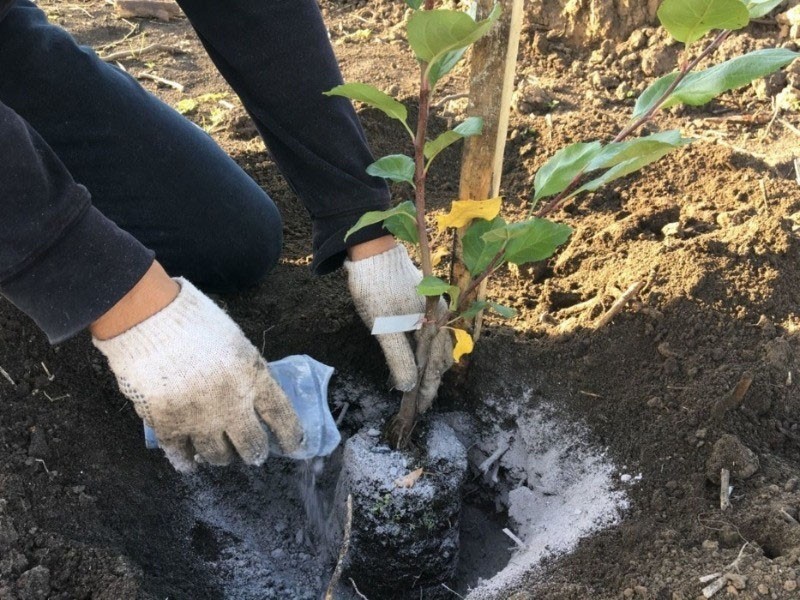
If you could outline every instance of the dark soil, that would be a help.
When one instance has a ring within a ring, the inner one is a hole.
[[[438,408],[468,408],[487,422],[499,416],[481,403],[488,394],[533,389],[529,409],[545,399],[571,419],[584,422],[615,462],[644,477],[631,491],[632,507],[623,523],[583,541],[574,553],[553,561],[545,572],[534,575],[513,598],[697,598],[700,594],[699,577],[722,570],[742,553],[737,570],[747,578],[743,590],[731,584],[719,596],[793,598],[800,573],[800,349],[800,192],[792,159],[798,156],[798,113],[785,112],[771,123],[770,98],[788,83],[781,79],[722,98],[704,109],[672,110],[657,123],[659,128],[680,127],[698,142],[599,193],[572,200],[556,216],[576,229],[570,243],[545,269],[505,271],[490,284],[490,294],[520,311],[513,321],[489,321],[464,385],[447,384]],[[28,319],[0,300],[0,365],[15,383],[0,378],[0,598],[221,598],[201,555],[214,549],[185,513],[186,485],[159,455],[145,451],[140,422],[85,335],[53,349]],[[187,86],[184,93],[143,80],[144,85],[172,104],[211,93],[226,93],[232,109],[206,97],[191,115],[272,195],[285,217],[285,257],[269,281],[253,292],[223,299],[229,311],[269,360],[303,352],[383,388],[388,377],[379,352],[353,311],[341,274],[316,279],[309,275],[310,229],[305,210],[283,182],[236,100],[214,70],[186,21],[117,20],[109,3],[93,0],[79,3],[41,1],[50,18],[102,52],[137,28],[116,50],[161,42],[183,50],[121,61],[131,73],[149,71]],[[518,80],[521,96],[512,118],[503,191],[507,218],[524,214],[537,167],[566,143],[611,136],[628,119],[636,92],[672,65],[677,51],[655,33],[577,51],[533,23],[526,24]],[[412,107],[416,73],[395,25],[403,11],[403,2],[321,2],[346,79],[389,89]],[[716,441],[729,433],[757,455],[760,469],[747,480],[735,479],[731,510],[719,511],[719,484],[706,478],[706,465]],[[430,173],[433,206],[443,208],[457,193],[459,151],[454,147]],[[400,126],[367,109],[360,113],[377,156],[405,148]],[[780,43],[776,26],[759,24],[726,42],[723,55]],[[598,330],[597,319],[631,283],[645,281],[643,292],[610,325]],[[435,130],[463,117],[464,99],[439,106],[432,122]],[[725,401],[746,372],[754,380],[739,406]],[[467,69],[461,68],[440,93],[464,92]],[[397,187],[396,200],[408,194]]]

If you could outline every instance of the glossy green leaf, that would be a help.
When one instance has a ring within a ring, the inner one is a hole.
[[[497,4],[486,19],[477,22],[465,12],[448,10],[417,11],[410,17],[408,24],[408,42],[419,60],[428,64],[427,74],[432,85],[453,68],[463,54],[466,48],[486,34],[500,15],[501,7]]]
[[[481,310],[491,309],[503,318],[513,318],[518,313],[515,309],[501,305],[497,303],[483,300],[475,300],[467,310],[461,313],[460,317],[467,320],[475,318]]]
[[[475,318],[478,314],[481,311],[488,307],[488,302],[484,300],[475,300],[470,306],[467,310],[460,314],[460,317],[467,320]]]
[[[406,4],[410,7],[415,10],[418,10],[421,6],[423,2],[423,0],[405,0]]]
[[[433,140],[426,142],[424,149],[424,154],[430,163],[439,153],[457,141],[466,137],[480,135],[483,127],[483,119],[479,117],[470,117],[452,130],[443,133]]]
[[[352,228],[347,231],[344,239],[347,240],[349,236],[363,228],[378,223],[383,222],[386,228],[399,238],[414,244],[418,243],[418,235],[416,227],[416,210],[413,202],[406,201],[391,209],[383,211],[373,211],[365,213]]]
[[[387,156],[380,159],[367,167],[367,173],[373,176],[380,177],[397,182],[405,182],[414,185],[415,166],[414,161],[411,157],[405,155],[397,154]]]
[[[486,242],[483,236],[489,231],[507,228],[503,218],[498,217],[490,221],[479,219],[473,222],[462,237],[463,259],[465,265],[472,276],[476,276],[484,271],[503,246],[505,238]]]
[[[700,39],[711,30],[720,29],[741,29],[749,23],[750,15],[747,8],[741,0],[664,0],[658,11],[658,16],[662,24],[675,39],[688,45]]]
[[[587,166],[586,172],[590,172],[595,170],[611,168],[625,162],[645,157],[666,147],[675,148],[688,144],[691,140],[683,138],[679,130],[669,130],[621,142],[611,143],[603,147],[601,151]]]
[[[423,296],[439,296],[448,292],[451,285],[440,278],[433,276],[425,276],[417,286],[417,292]]]
[[[664,96],[679,74],[678,72],[673,72],[658,79],[649,86],[645,90],[637,100],[633,113],[633,118],[637,119],[645,114],[653,108]],[[669,99],[668,96],[665,100]]]
[[[458,286],[452,285],[437,277],[433,276],[425,276],[416,288],[418,293],[423,296],[440,296],[444,294],[448,295],[450,300],[449,305],[450,310],[454,310],[457,307],[460,290]]]
[[[567,225],[539,218],[532,219],[507,226],[509,233],[509,239],[505,254],[505,260],[510,263],[519,265],[524,263],[542,261],[553,255],[558,247],[567,241],[572,232],[571,228]]]
[[[800,56],[800,54],[784,48],[776,48],[756,51],[724,62],[703,71],[689,73],[664,102],[663,109],[680,104],[695,106],[703,105],[724,92],[741,87],[778,70],[787,65]],[[645,114],[663,94],[677,75],[672,73],[656,81],[643,93],[634,110],[634,118]]]
[[[649,136],[607,146],[608,153],[598,157],[594,170],[604,168],[609,169],[598,177],[582,186],[571,195],[575,195],[584,191],[594,191],[610,182],[632,173],[658,160],[670,152],[691,143],[692,139],[682,138],[678,131],[668,131]]]
[[[535,191],[534,202],[542,198],[558,194],[568,187],[569,183],[598,155],[602,148],[600,141],[586,143],[575,143],[559,151],[538,170],[534,182]]]
[[[495,312],[502,317],[507,319],[512,318],[517,315],[517,311],[513,308],[504,306],[494,302],[489,302],[488,304],[491,309]]]
[[[780,5],[786,1],[784,0],[750,0],[747,2],[747,6],[751,19],[760,18],[765,16]]]
[[[385,93],[370,85],[359,83],[348,83],[334,87],[323,94],[329,96],[341,96],[367,104],[384,112],[387,116],[405,123],[407,118],[407,110],[404,105]]]
[[[419,243],[419,232],[416,221],[416,209],[415,204],[411,201],[405,201],[396,207],[397,212],[387,217],[384,221],[384,227],[397,238],[406,242],[416,245]]]

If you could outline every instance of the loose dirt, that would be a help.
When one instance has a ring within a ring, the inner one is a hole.
[[[773,113],[772,98],[798,82],[798,64],[790,72],[699,109],[673,109],[656,123],[659,128],[680,127],[697,142],[599,193],[568,202],[556,216],[576,229],[570,243],[544,269],[504,271],[490,284],[490,293],[520,311],[513,321],[489,321],[465,382],[447,381],[436,410],[469,412],[483,436],[512,430],[545,409],[563,424],[575,423],[584,447],[599,450],[628,506],[619,522],[580,540],[571,553],[551,556],[498,594],[505,599],[653,598],[677,600],[701,596],[700,577],[724,571],[733,575],[716,597],[795,598],[800,574],[800,352],[800,238],[800,187],[793,161],[799,154],[798,112]],[[313,564],[323,585],[330,573],[303,530],[302,504],[292,463],[276,461],[261,474],[239,469],[207,473],[202,489],[173,473],[160,455],[144,450],[140,422],[85,336],[52,349],[30,321],[0,301],[0,365],[15,384],[0,376],[0,598],[300,598],[319,582],[304,575],[288,582],[281,565]],[[185,85],[183,94],[148,80],[141,83],[174,106],[189,98],[198,103],[188,116],[202,126],[272,195],[284,215],[286,247],[283,261],[265,286],[221,301],[269,360],[306,352],[347,376],[333,382],[335,401],[352,403],[345,422],[350,431],[383,416],[375,398],[393,402],[380,352],[356,317],[340,274],[318,279],[309,276],[310,229],[306,212],[280,177],[238,102],[211,65],[185,19],[168,22],[117,19],[110,4],[93,0],[79,3],[42,1],[51,19],[103,53],[161,42],[182,50],[119,61],[134,75],[145,70]],[[529,16],[525,27],[503,188],[507,218],[525,214],[536,169],[565,143],[611,137],[628,118],[637,92],[673,65],[680,52],[653,29],[636,30],[629,38],[576,49],[558,30],[548,30]],[[415,68],[402,43],[403,2],[322,0],[322,7],[347,80],[370,82],[399,96],[414,113]],[[733,478],[730,510],[719,510],[719,484],[707,478],[707,463],[722,436],[733,436],[758,458],[758,470],[747,479]],[[466,482],[467,511],[475,522],[497,519],[485,532],[491,548],[514,545],[497,531],[511,523],[493,487],[477,476]],[[400,127],[372,110],[359,111],[376,156],[409,149]],[[444,208],[457,192],[459,149],[451,148],[431,171],[431,200],[435,209]],[[721,56],[785,42],[770,19],[727,41]],[[610,324],[598,330],[597,320],[626,288],[641,280],[644,291]],[[435,108],[434,133],[464,117],[465,99],[454,98]],[[234,586],[235,577],[274,571],[280,575],[271,588],[256,577],[252,588]],[[467,70],[461,66],[442,88],[442,96],[465,92]],[[730,403],[730,394],[747,372],[754,380],[740,403]],[[497,471],[499,481],[510,481],[515,467],[506,460]],[[480,578],[488,578],[503,567],[507,554]],[[463,552],[478,553],[481,544],[470,543]],[[395,199],[405,199],[408,192],[397,186]]]

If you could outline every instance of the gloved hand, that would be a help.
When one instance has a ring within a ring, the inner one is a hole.
[[[371,330],[377,317],[402,315],[425,312],[425,298],[418,294],[416,287],[422,279],[422,274],[411,261],[405,248],[399,245],[387,251],[358,261],[345,261],[349,288],[358,314]],[[429,361],[421,378],[409,335],[405,333],[384,334],[376,336],[382,348],[396,388],[402,391],[410,391],[420,382],[418,408],[421,413],[429,408],[436,395],[443,373],[453,365],[453,342],[449,330],[441,329],[432,342]],[[446,311],[446,304],[441,300],[439,311]]]
[[[289,400],[271,376],[266,362],[230,317],[209,298],[184,279],[176,279],[182,288],[176,299],[159,312],[125,332],[107,340],[94,339],[93,343],[107,358],[123,394],[133,402],[136,412],[155,431],[159,444],[175,469],[186,472],[194,469],[198,460],[217,465],[229,464],[236,451],[247,464],[261,465],[269,454],[269,438],[258,418],[263,420],[276,437],[282,449],[288,453],[297,449],[302,440],[303,431]]]

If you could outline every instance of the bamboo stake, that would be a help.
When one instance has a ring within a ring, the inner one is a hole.
[[[471,56],[471,72],[468,115],[483,117],[483,135],[466,139],[462,159],[459,195],[460,200],[483,200],[499,196],[504,155],[522,23],[524,0],[478,0],[478,19],[485,18],[497,2],[502,5],[503,12],[495,29],[475,44]],[[463,293],[469,283],[469,275],[463,262],[463,250],[461,238],[467,228],[461,228],[455,236],[451,280],[457,283]],[[467,326],[472,328],[474,340],[479,338],[481,326],[481,313]],[[474,293],[479,300],[485,297],[486,283],[485,279]]]

